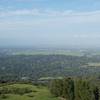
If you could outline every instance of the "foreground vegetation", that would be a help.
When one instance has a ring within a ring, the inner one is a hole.
[[[51,94],[48,89],[47,87],[42,86],[38,86],[26,84],[14,84],[10,85],[1,85],[0,88],[0,100],[60,100],[56,97],[55,97],[52,95]]]
[[[53,95],[57,97],[61,97],[65,99],[66,100],[99,100],[100,96],[99,95],[99,87],[93,84],[91,84],[89,80],[83,79],[78,79],[66,78],[64,79],[56,79],[52,81],[50,86],[50,90]]]
[[[68,77],[64,78],[52,79],[51,82],[47,83],[49,84],[47,86],[45,82],[45,85],[39,83],[39,84],[32,85],[34,84],[30,83],[26,83],[28,84],[22,83],[6,83],[0,84],[0,100],[100,100],[100,84],[97,84],[95,81],[95,84],[92,82],[90,78],[89,79],[85,78],[66,78]]]

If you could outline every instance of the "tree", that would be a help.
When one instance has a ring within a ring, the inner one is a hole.
[[[75,93],[74,80],[70,78],[65,78],[63,82],[63,97],[69,100],[74,100],[75,98]]]
[[[99,100],[99,90],[97,86],[94,88],[93,94],[94,93],[95,100]]]
[[[98,87],[97,87],[90,83],[90,81],[86,79],[75,79],[77,80],[70,78],[65,78],[61,80],[56,79],[51,82],[51,84],[50,89],[52,94],[58,97],[62,97],[66,99],[67,100],[99,100],[99,91]]]
[[[58,96],[62,96],[63,86],[63,80],[59,79],[55,79],[51,82],[50,86],[50,90],[53,95]]]
[[[74,99],[79,100],[94,100],[94,98],[92,86],[89,82],[90,81],[79,79],[76,83],[75,94],[76,98]]]

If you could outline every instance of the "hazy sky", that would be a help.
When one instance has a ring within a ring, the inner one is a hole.
[[[0,0],[0,46],[49,46],[59,46],[57,47],[64,46],[73,45],[73,46],[77,45],[77,46],[81,45],[86,46],[91,46],[100,45],[100,0]]]

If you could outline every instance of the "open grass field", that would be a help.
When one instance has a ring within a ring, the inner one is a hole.
[[[16,52],[12,54],[15,55],[64,55],[77,56],[82,56],[84,54],[80,52],[75,51],[77,52],[63,50],[58,50],[60,51],[39,51],[25,52]]]
[[[88,66],[95,67],[100,67],[100,63],[88,63]]]
[[[51,95],[48,89],[48,88],[41,86],[37,86],[25,84],[15,84],[11,85],[4,86],[10,89],[11,88],[15,88],[13,87],[18,88],[28,88],[32,90],[32,92],[28,93],[23,94],[25,95],[11,94],[4,94],[8,97],[4,98],[1,98],[0,96],[0,100],[59,100],[59,99]]]

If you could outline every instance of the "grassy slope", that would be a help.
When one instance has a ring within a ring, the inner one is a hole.
[[[33,86],[33,85],[27,85],[27,84],[14,84],[14,85],[8,85],[7,87],[11,88],[10,87],[19,87],[19,88],[22,88],[22,87],[28,87],[28,88],[31,88],[33,90],[33,92],[27,94],[24,94],[25,95],[7,94],[8,95],[8,98],[5,99],[2,99],[2,100],[59,100],[59,99],[52,96],[49,91],[46,87],[37,87],[37,86]],[[32,97],[29,97],[30,94]],[[1,99],[0,100],[1,100]]]

